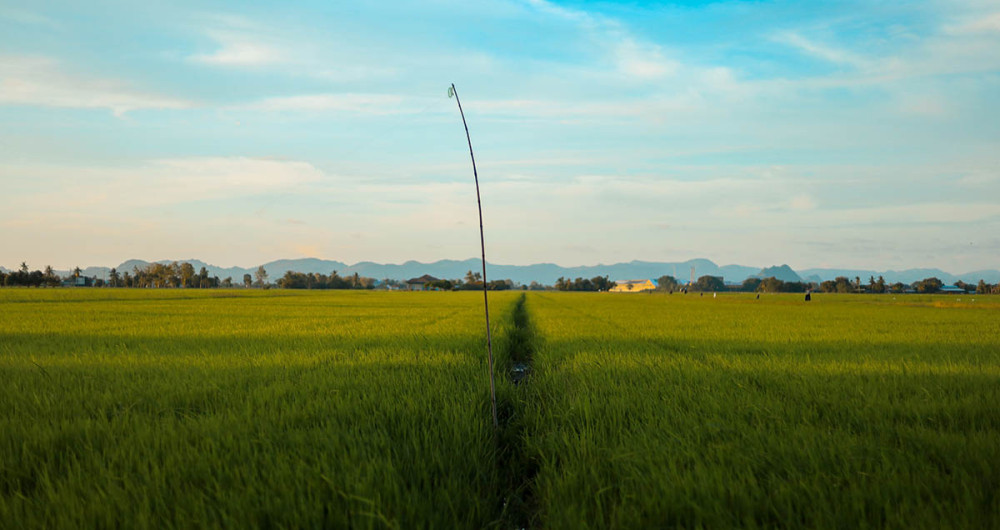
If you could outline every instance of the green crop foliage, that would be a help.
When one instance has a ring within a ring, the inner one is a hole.
[[[428,293],[80,290],[0,290],[0,528],[196,528],[227,527],[480,528],[492,524],[502,503],[494,459],[495,441],[490,418],[481,294],[473,293]],[[493,311],[501,317],[515,295],[498,294]]]
[[[1000,523],[1000,302],[992,297],[917,297],[816,295],[808,304],[798,295],[726,295],[715,298],[686,295],[531,294],[527,303],[541,338],[534,355],[535,373],[524,401],[526,418],[525,452],[539,463],[533,494],[538,503],[536,522],[545,528],[788,527],[823,528],[996,528]]]
[[[0,528],[516,528],[659,528],[798,527],[811,528],[994,528],[1000,525],[1000,299],[994,297],[817,295],[808,304],[798,295],[722,295],[717,298],[675,294],[491,293],[500,428],[494,432],[490,415],[481,292],[411,293],[218,290],[0,289]],[[507,376],[519,363],[531,363],[530,374],[516,386]]]

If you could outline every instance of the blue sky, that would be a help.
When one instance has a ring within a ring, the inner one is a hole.
[[[114,265],[126,259],[202,259],[216,264],[248,266],[280,258],[319,257],[349,262],[460,259],[478,255],[475,196],[460,117],[446,89],[453,81],[460,91],[477,151],[490,262],[517,264],[552,262],[567,265],[706,257],[723,264],[888,268],[939,267],[956,272],[1000,267],[1000,7],[997,1],[863,2],[550,2],[542,0],[429,1],[422,2],[329,3],[122,2],[0,3],[0,266]]]

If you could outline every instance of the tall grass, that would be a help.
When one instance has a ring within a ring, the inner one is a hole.
[[[248,293],[166,291],[2,290],[0,300],[0,526],[12,528],[186,528],[235,527],[480,528],[494,523],[501,500],[494,458],[494,435],[489,413],[481,300],[473,293],[252,292]],[[512,297],[492,296],[501,315]]]
[[[541,525],[548,528],[781,527],[836,528],[994,528],[1000,525],[1000,316],[996,299],[916,298],[818,296],[807,305],[797,296],[723,296],[716,299],[677,295],[599,295],[546,293],[529,295],[528,308],[546,344],[534,353],[535,374],[527,407],[526,451],[540,466],[534,485]]]
[[[798,296],[611,295],[602,293],[497,293],[490,297],[497,341],[499,431],[492,430],[480,299],[476,293],[45,290],[0,290],[0,528],[202,528],[227,527],[478,528],[844,527],[987,528],[1000,526],[1000,347],[1000,299],[986,297],[817,296],[808,305]],[[517,363],[531,363],[531,375],[516,385],[508,374]]]

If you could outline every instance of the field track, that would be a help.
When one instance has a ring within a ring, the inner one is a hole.
[[[491,292],[501,428],[494,433],[490,419],[481,293],[3,289],[0,300],[0,528],[192,528],[239,527],[466,528],[826,527],[997,528],[1000,522],[1000,298],[818,295],[808,305],[797,295],[700,297],[692,295]]]

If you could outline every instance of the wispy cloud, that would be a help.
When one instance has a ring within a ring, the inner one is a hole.
[[[49,209],[49,205],[57,204],[64,208],[70,205],[76,212],[118,210],[130,210],[143,207],[246,197],[297,189],[301,186],[334,178],[306,162],[250,157],[185,157],[152,160],[129,167],[69,167],[44,165],[20,166],[0,166],[0,174],[15,179],[45,180],[60,183],[53,188],[38,188],[23,194],[21,204],[43,210]]]
[[[559,6],[546,0],[529,0],[528,4],[542,14],[573,23],[583,32],[599,44],[599,48],[609,52],[608,58],[617,72],[627,78],[641,81],[659,79],[675,73],[680,66],[676,60],[669,58],[663,48],[658,44],[637,38],[620,22],[612,18],[594,14],[581,10]]]
[[[47,27],[49,29],[56,29],[62,27],[58,22],[50,18],[28,10],[9,7],[0,7],[0,19],[7,19],[22,24]]]
[[[859,69],[867,69],[871,67],[871,61],[859,55],[848,50],[827,44],[820,43],[807,38],[797,32],[791,31],[786,31],[777,34],[773,37],[775,41],[785,44],[803,53],[832,63],[852,66]]]
[[[132,110],[147,109],[179,109],[193,107],[193,102],[136,89],[120,80],[69,72],[55,59],[40,56],[0,55],[0,105],[20,105],[71,108],[108,108],[118,117]]]
[[[358,42],[345,43],[337,40],[337,35],[324,32],[305,37],[300,33],[306,25],[299,23],[278,23],[225,14],[214,14],[201,17],[199,32],[212,44],[205,49],[188,55],[187,60],[192,63],[216,68],[239,69],[314,78],[337,82],[385,77],[396,71],[382,61],[369,60],[364,43]]]
[[[334,93],[326,93],[268,98],[258,101],[230,107],[235,110],[331,112],[348,112],[377,115],[406,113],[414,110],[412,106],[404,106],[405,99],[399,95],[376,94]]]
[[[986,33],[1000,33],[1000,11],[970,18],[959,23],[946,26],[945,30],[949,33],[957,35],[977,34]]]
[[[253,67],[278,63],[289,58],[291,54],[276,42],[272,33],[260,25],[241,17],[217,15],[209,18],[211,27],[205,31],[205,35],[216,44],[215,49],[210,52],[191,54],[188,59],[194,62],[213,66],[236,67]]]

